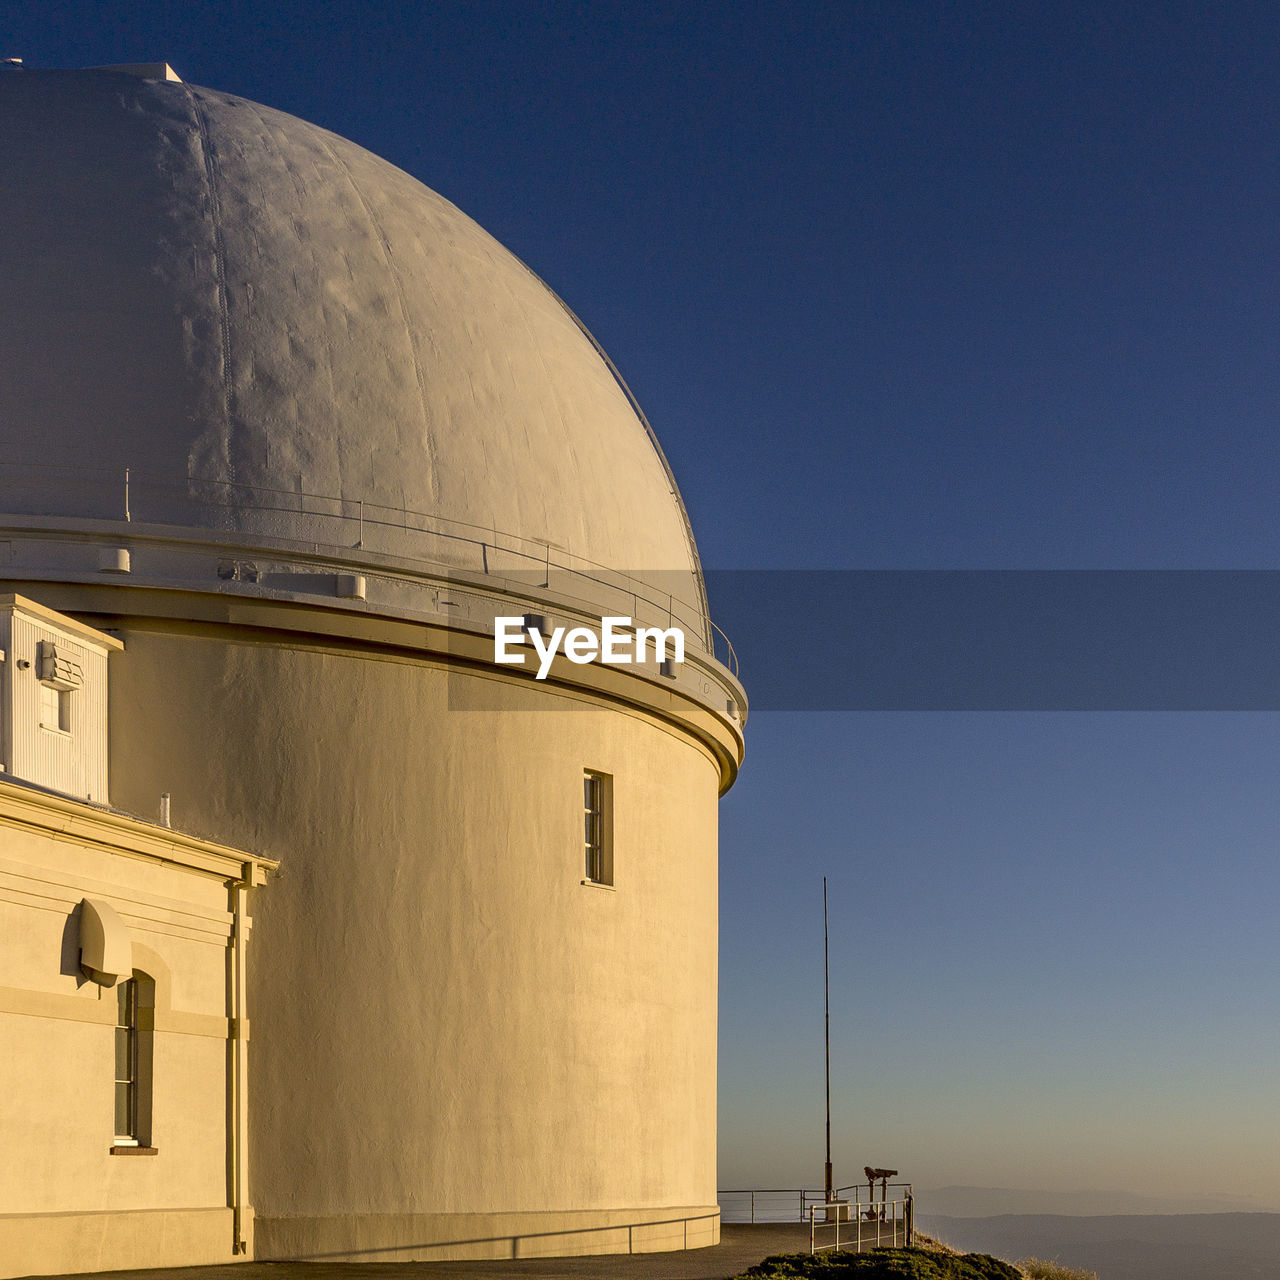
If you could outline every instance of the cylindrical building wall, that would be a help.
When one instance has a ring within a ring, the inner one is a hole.
[[[647,713],[393,649],[149,620],[120,627],[126,655],[113,671],[111,725],[114,803],[144,813],[169,791],[176,826],[280,859],[282,870],[254,904],[251,1069],[252,1186],[259,1256],[439,1256],[442,1245],[502,1239],[496,1253],[545,1232],[712,1213],[715,1205],[717,798],[721,770],[703,744]],[[584,883],[584,769],[612,778],[612,887]],[[616,1234],[573,1242],[582,1250],[627,1246]]]

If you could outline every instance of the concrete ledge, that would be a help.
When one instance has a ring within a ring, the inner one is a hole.
[[[373,1262],[528,1258],[670,1251],[709,1246],[720,1242],[720,1226],[718,1205],[650,1209],[474,1214],[347,1215],[307,1217],[255,1217],[256,1259]]]
[[[0,1277],[67,1274],[76,1272],[187,1266],[244,1260],[244,1255],[233,1254],[233,1213],[229,1207],[220,1208],[9,1215],[0,1215]]]

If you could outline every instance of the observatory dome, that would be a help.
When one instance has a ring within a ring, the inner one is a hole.
[[[0,141],[7,183],[0,209],[0,746],[11,880],[0,946],[0,1018],[16,1018],[21,1067],[1,1096],[0,1125],[35,1155],[0,1181],[0,1276],[270,1259],[401,1261],[686,1248],[719,1239],[716,1173],[718,802],[743,760],[746,695],[713,644],[697,555],[679,493],[644,416],[592,338],[544,282],[447,201],[363,148],[275,110],[179,81],[162,65],[66,72],[0,68]],[[66,956],[89,902],[125,983],[107,1000]],[[624,615],[636,622],[634,659],[571,652],[568,637]],[[498,652],[511,624],[542,667]]]
[[[442,567],[550,581],[554,569],[566,572],[565,593],[609,611],[608,591],[665,572],[684,576],[688,587],[650,592],[685,601],[705,639],[705,600],[689,523],[661,449],[611,364],[557,294],[465,214],[392,164],[313,124],[234,96],[134,70],[0,72],[0,139],[10,180],[0,210],[0,261],[8,303],[0,312],[0,391],[6,411],[3,509],[39,520],[123,520],[168,531],[134,554],[134,578],[171,584],[213,576],[190,552],[193,541],[274,563],[275,575],[222,570],[234,591],[288,592],[287,563],[270,551],[343,547],[345,568]],[[396,591],[369,592],[369,608],[414,612],[402,581]]]

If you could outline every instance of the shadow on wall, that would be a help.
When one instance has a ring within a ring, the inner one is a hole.
[[[60,974],[75,977],[77,990],[90,980],[84,972],[80,962],[80,924],[82,905],[77,903],[65,921],[61,941]]]

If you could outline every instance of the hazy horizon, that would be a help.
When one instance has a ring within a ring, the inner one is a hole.
[[[958,1249],[992,1253],[1012,1260],[1033,1256],[1098,1273],[1102,1280],[1219,1280],[1239,1276],[1276,1277],[1280,1272],[1280,1214],[1209,1214],[1074,1217],[1039,1215],[1009,1215],[984,1219],[920,1215],[919,1228]]]
[[[1257,1198],[1209,1194],[1201,1196],[1165,1197],[1115,1190],[1081,1189],[1053,1191],[1042,1189],[983,1187],[953,1185],[933,1188],[914,1187],[918,1213],[951,1217],[982,1217],[1016,1215],[1092,1216],[1118,1216],[1184,1215],[1198,1213],[1280,1213],[1280,1205]]]

